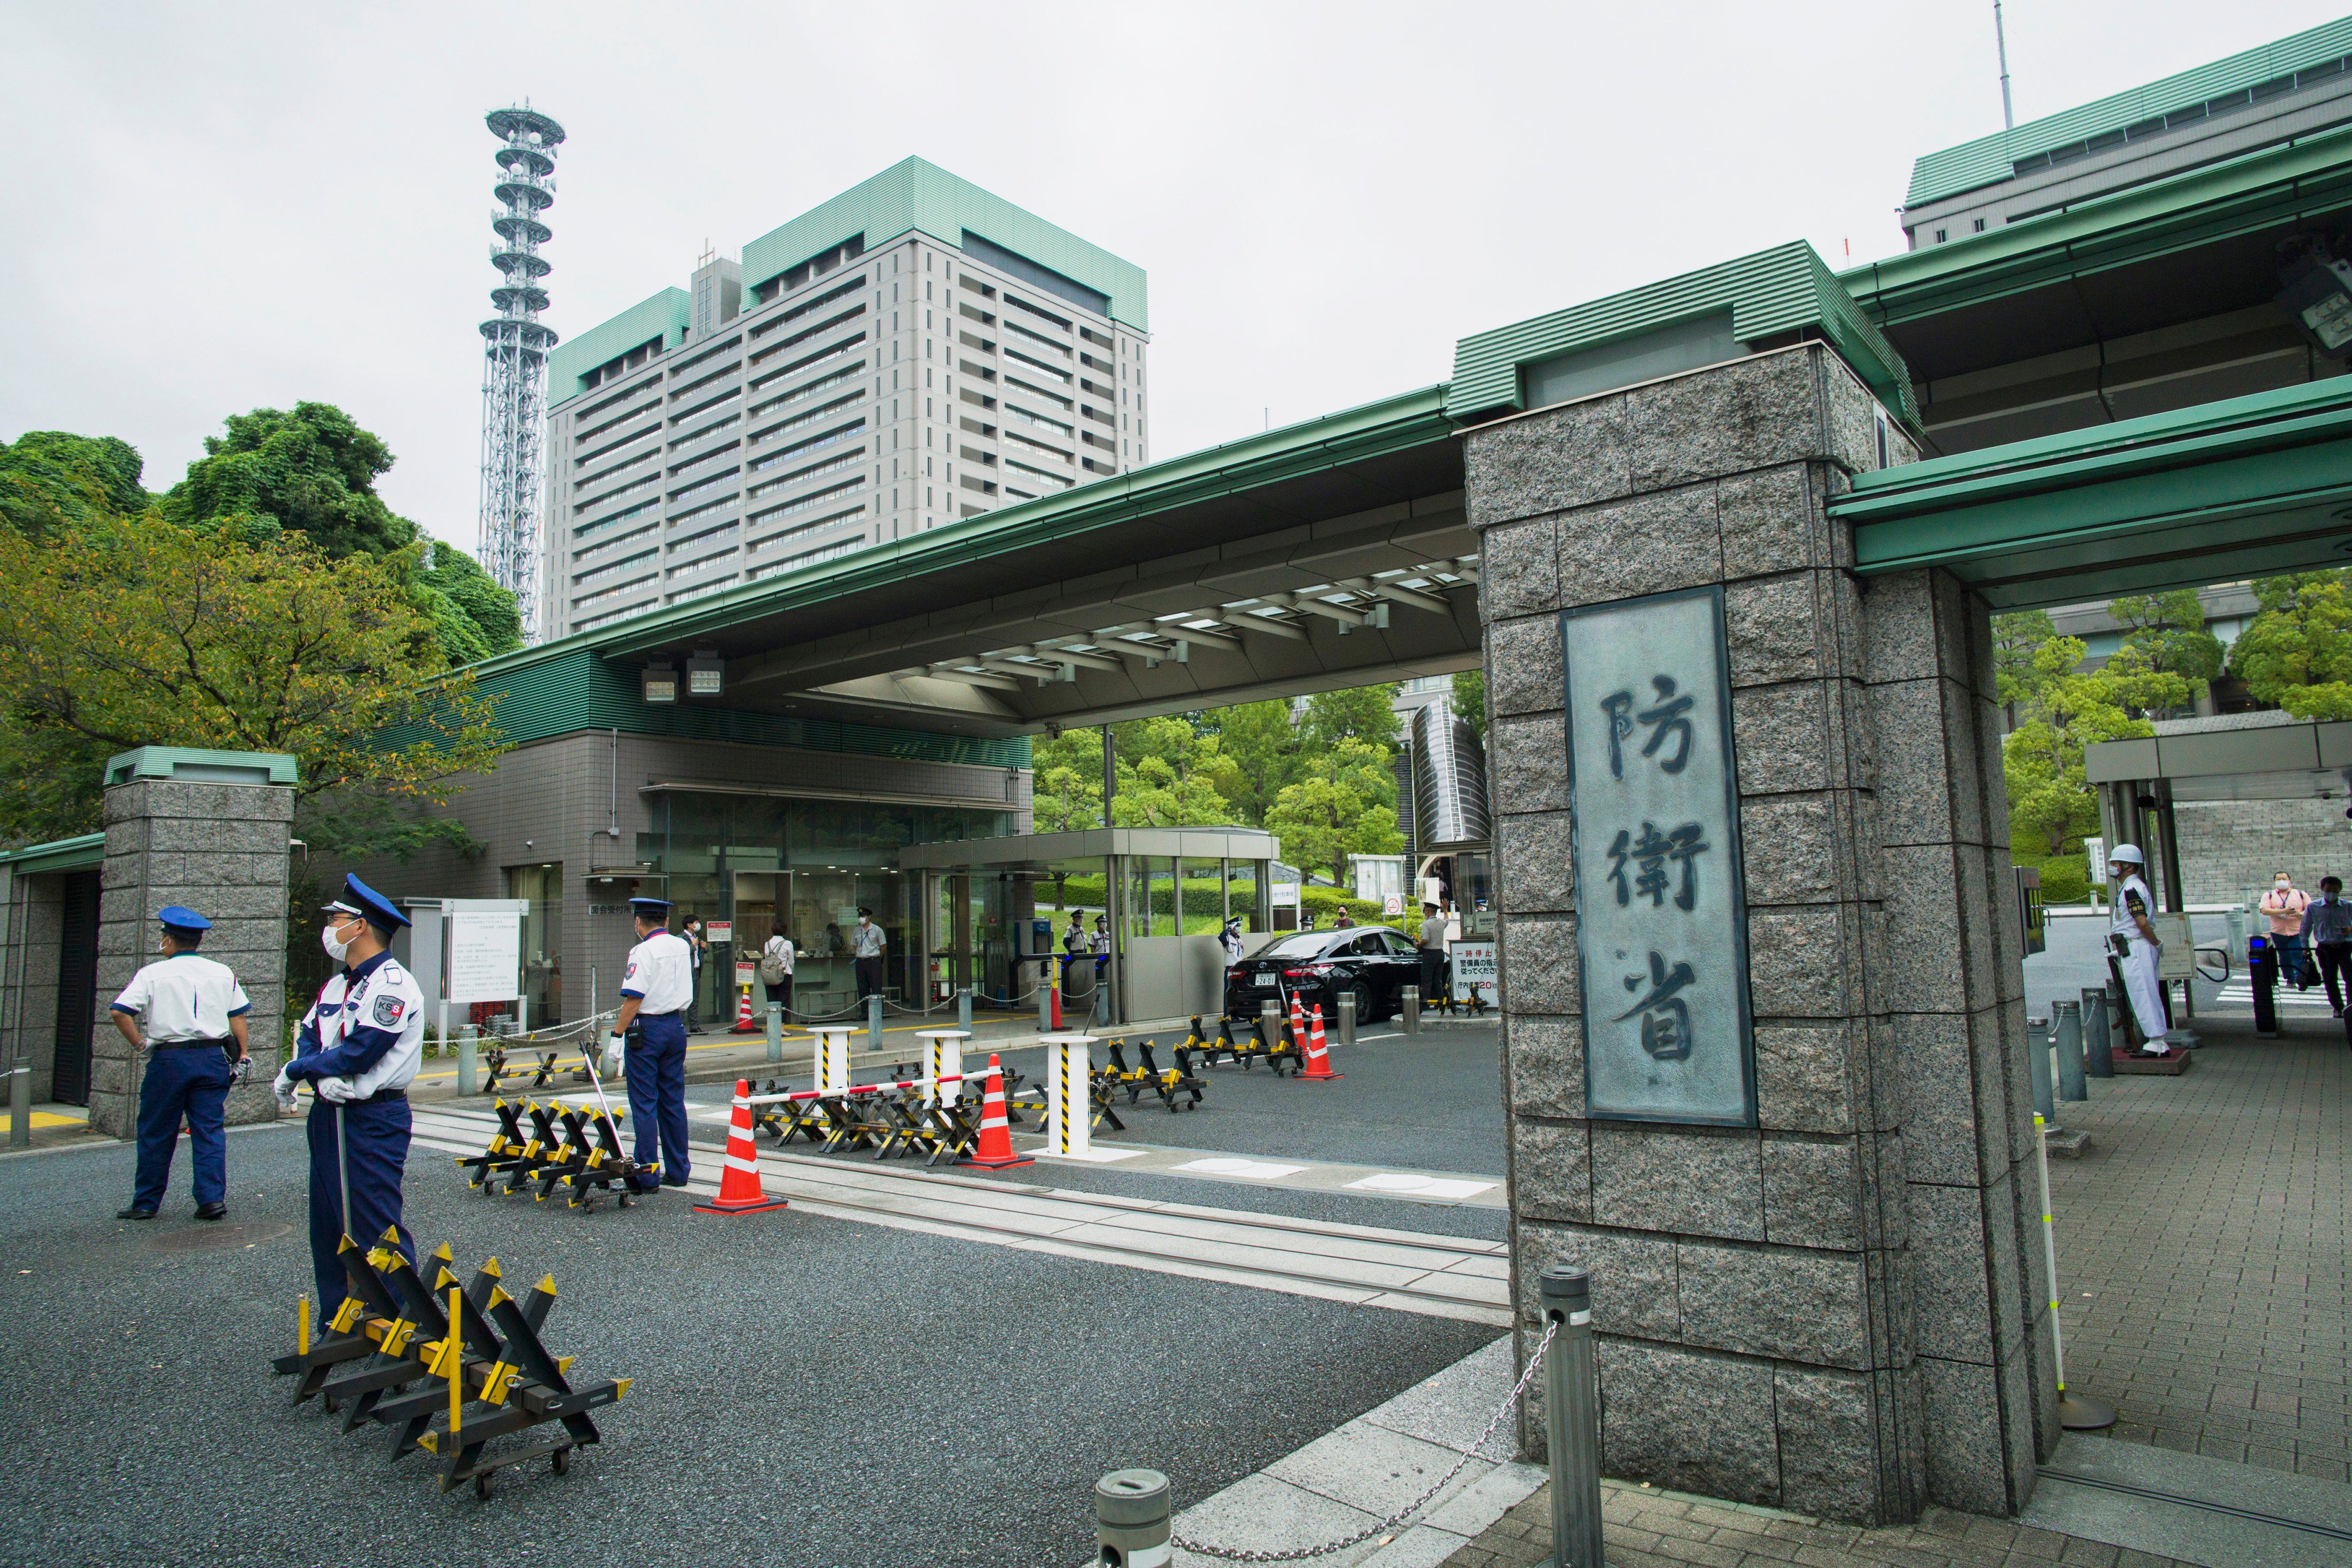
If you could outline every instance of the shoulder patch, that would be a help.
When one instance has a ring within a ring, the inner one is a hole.
[[[397,1026],[406,1008],[405,1001],[398,996],[387,994],[379,995],[375,1000],[371,1016],[375,1026],[389,1028]]]

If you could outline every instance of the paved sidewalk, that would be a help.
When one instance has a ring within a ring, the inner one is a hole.
[[[1730,1504],[1606,1480],[1602,1482],[1605,1544],[1610,1568],[1677,1568],[1693,1563],[1720,1568],[2042,1568],[2054,1563],[2079,1568],[2175,1568],[2176,1560],[1934,1508],[1916,1525],[1877,1530],[1824,1524],[1771,1510]],[[1444,1560],[1444,1568],[1524,1568],[1548,1560],[1551,1548],[1548,1484],[1519,1503],[1477,1538]]]
[[[2093,1079],[2088,1106],[2061,1106],[2065,1121],[2093,1133],[2084,1157],[2051,1165],[2070,1387],[2116,1406],[2122,1419],[2108,1436],[2338,1481],[2352,1479],[2351,1261],[2347,1253],[2347,1092],[2352,1092],[2352,1058],[2334,1020],[2287,1021],[2284,1040],[2259,1041],[2248,1024],[2200,1017],[2204,1044],[2185,1076]]]

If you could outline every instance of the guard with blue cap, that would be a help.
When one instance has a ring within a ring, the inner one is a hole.
[[[309,1117],[310,1243],[321,1309],[347,1294],[338,1247],[344,1234],[370,1247],[390,1229],[413,1264],[415,1239],[402,1226],[402,1184],[413,1127],[406,1092],[420,1066],[425,1007],[421,987],[388,952],[394,931],[412,923],[386,900],[355,877],[347,875],[340,898],[326,905],[322,945],[343,966],[323,987],[299,1026],[295,1054],[274,1084],[282,1107],[291,1111],[296,1085],[308,1080],[316,1097]]]
[[[210,921],[185,906],[171,905],[159,910],[161,959],[140,969],[110,1005],[113,1022],[133,1051],[152,1050],[141,1087],[136,1173],[132,1201],[116,1217],[141,1221],[154,1217],[164,1194],[184,1116],[191,1134],[196,1218],[214,1222],[226,1216],[225,1101],[229,1089],[251,1070],[247,1025],[250,1004],[231,968],[196,952]]]
[[[635,1132],[635,1159],[643,1171],[658,1167],[661,1186],[686,1186],[690,1170],[684,1092],[684,1058],[688,1044],[683,1013],[692,998],[692,955],[685,941],[667,930],[671,903],[653,897],[630,900],[638,941],[628,954],[621,992],[623,999],[604,1058],[607,1074],[621,1070],[626,1045],[625,1080]],[[632,1178],[633,1191],[650,1192],[657,1188]]]

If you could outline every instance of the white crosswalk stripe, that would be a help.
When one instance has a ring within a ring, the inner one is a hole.
[[[2283,1010],[2332,1012],[2324,990],[2315,989],[2305,994],[2287,987],[2274,992],[2274,1004]],[[2223,985],[2217,994],[2216,1000],[2222,1005],[2252,1008],[2254,999],[2251,982],[2236,981]]]

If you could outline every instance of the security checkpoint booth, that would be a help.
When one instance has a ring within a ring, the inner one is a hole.
[[[918,845],[898,851],[901,871],[919,879],[931,1005],[951,1000],[958,989],[971,987],[976,1002],[1027,1011],[1048,963],[1065,975],[1065,1006],[1113,1024],[1221,1011],[1225,956],[1218,934],[1234,915],[1254,933],[1272,929],[1273,869],[1281,847],[1273,835],[1239,827],[1095,828]],[[1074,912],[1090,939],[1098,915],[1106,917],[1109,949],[1107,963],[1062,963],[1063,935]]]

